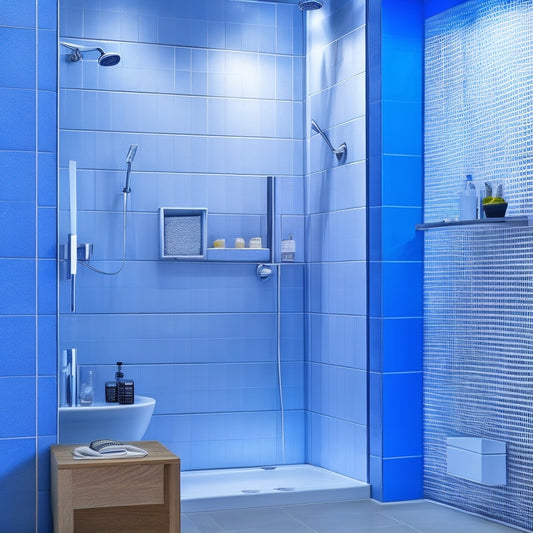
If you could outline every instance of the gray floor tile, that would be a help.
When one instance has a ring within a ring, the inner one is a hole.
[[[182,533],[517,533],[516,529],[495,523],[469,514],[427,501],[406,502],[395,504],[382,504],[369,499],[360,501],[256,508],[208,512],[184,513],[182,517]]]

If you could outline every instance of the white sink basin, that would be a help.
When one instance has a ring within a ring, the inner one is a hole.
[[[111,439],[121,441],[134,441],[142,439],[148,427],[156,403],[154,399],[142,396],[135,396],[134,404],[126,405],[102,403],[87,407],[59,407],[59,444],[85,444],[98,439]]]

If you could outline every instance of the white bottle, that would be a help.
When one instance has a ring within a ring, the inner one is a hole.
[[[460,207],[459,220],[465,221],[468,220],[475,220],[477,217],[477,195],[475,187],[472,181],[472,175],[467,175],[466,177],[464,189],[461,191],[459,203],[460,203]]]

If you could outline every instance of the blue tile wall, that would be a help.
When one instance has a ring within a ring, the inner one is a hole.
[[[307,461],[364,481],[367,481],[367,342],[366,325],[367,301],[366,122],[365,1],[333,1],[325,4],[321,11],[307,13],[307,110],[305,122],[308,152],[308,163],[306,171],[306,196],[307,322],[306,363]],[[340,164],[319,135],[311,132],[311,118],[326,132],[335,148],[345,141],[348,147],[347,158]]]
[[[0,195],[0,217],[4,229],[0,243],[0,337],[4,352],[0,366],[0,392],[2,407],[0,411],[0,450],[4,458],[0,470],[1,502],[0,506],[1,528],[14,533],[33,531],[39,523],[39,532],[52,532],[49,490],[49,475],[42,467],[45,463],[41,457],[49,454],[49,445],[56,442],[56,409],[55,256],[56,199],[55,194],[56,168],[56,2],[52,0],[27,1],[20,4],[1,0],[0,5],[0,39],[11,49],[0,75],[0,113],[2,120],[0,131],[0,166],[3,186]],[[38,263],[39,257],[47,258],[49,268],[42,268]],[[36,442],[42,443],[37,461]],[[47,206],[43,212],[37,206]],[[37,499],[36,479],[39,492]]]
[[[134,6],[126,1],[95,7],[93,1],[61,1],[61,39],[82,44],[100,42],[105,50],[117,50],[123,58],[115,68],[98,69],[94,55],[79,63],[66,63],[67,49],[60,48],[60,147],[59,162],[60,242],[65,242],[69,228],[68,160],[78,161],[78,231],[81,241],[95,243],[93,264],[102,269],[117,269],[122,257],[122,194],[126,154],[131,143],[139,144],[131,175],[132,194],[128,198],[128,237],[125,268],[118,277],[104,277],[81,267],[78,280],[78,314],[69,314],[68,282],[60,281],[60,327],[62,347],[77,346],[81,364],[94,367],[98,398],[102,398],[103,382],[111,378],[118,355],[125,361],[127,375],[135,379],[137,393],[155,397],[158,405],[146,438],[157,438],[180,456],[184,470],[304,461],[304,277],[305,243],[304,166],[303,13],[293,5],[260,2],[208,1],[178,4],[165,0]],[[208,208],[208,242],[224,237],[230,247],[236,238],[267,237],[267,176],[277,176],[278,238],[292,234],[297,243],[296,264],[281,267],[280,336],[286,421],[286,457],[282,456],[277,377],[277,270],[264,283],[255,276],[256,265],[171,262],[159,261],[159,206]],[[39,221],[50,214],[42,209]],[[43,261],[48,250],[43,242]]]
[[[422,497],[422,273],[423,240],[414,227],[422,218],[422,119],[424,2],[382,0],[371,7],[368,38],[372,48],[369,69],[369,244],[369,322],[368,327],[370,376],[369,387],[370,451],[369,472],[373,497],[381,501],[408,500]]]

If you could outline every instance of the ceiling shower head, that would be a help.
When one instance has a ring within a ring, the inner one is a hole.
[[[121,59],[119,53],[105,53],[103,49],[99,47],[88,47],[64,42],[60,42],[61,45],[71,50],[73,52],[67,56],[67,61],[72,62],[77,62],[84,58],[81,52],[86,52],[97,51],[101,54],[98,60],[99,65],[104,66],[115,66]]]
[[[303,11],[315,10],[319,9],[323,7],[323,2],[319,0],[300,0],[298,3],[298,7]]]

